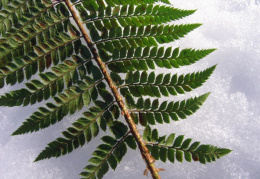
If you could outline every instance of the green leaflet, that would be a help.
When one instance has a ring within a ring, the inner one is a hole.
[[[138,27],[134,26],[128,26],[124,28],[118,27],[119,28],[114,27],[109,30],[105,31],[100,36],[92,23],[87,23],[87,27],[90,31],[90,35],[97,44],[98,49],[104,49],[109,52],[113,52],[115,49],[119,49],[125,47],[128,49],[132,47],[136,48],[139,47],[149,47],[156,46],[160,44],[168,43],[177,40],[187,34],[201,25],[202,24],[198,24],[172,25],[162,25],[150,26],[152,25]]]
[[[122,27],[128,26],[134,26],[132,25],[138,26],[151,24],[156,25],[180,19],[186,16],[193,14],[196,11],[192,10],[182,10],[178,9],[168,6],[148,4],[143,4],[135,6],[131,4],[120,6],[116,6],[114,7],[110,6],[99,8],[95,17],[93,14],[89,16],[85,15],[84,12],[80,14],[83,20],[87,22],[93,21],[96,27],[101,30],[105,27],[109,29],[115,24],[118,28],[120,24]],[[77,6],[78,8],[81,6]],[[84,7],[87,8],[89,7]]]
[[[141,73],[137,71],[133,73],[131,72],[126,76],[125,85],[122,85],[119,87],[122,94],[128,93],[136,97],[147,96],[156,97],[167,96],[171,95],[184,94],[185,92],[189,92],[199,87],[207,80],[214,70],[216,66],[212,67],[200,72],[183,75],[177,76],[177,74],[173,75],[169,74],[163,75],[157,75],[157,77],[153,71],[149,74],[145,71]]]
[[[114,121],[118,118],[113,117],[112,112],[114,108],[113,102],[110,101],[110,103],[107,103],[105,109],[101,109],[100,107],[96,106],[92,107],[87,111],[83,113],[84,117],[80,118],[72,124],[73,126],[68,128],[67,130],[62,132],[64,138],[59,138],[52,142],[48,144],[48,146],[38,156],[34,161],[37,161],[52,157],[58,157],[66,154],[71,152],[80,146],[83,146],[86,142],[90,142],[93,138],[97,136],[100,128],[105,131],[106,129],[107,123],[111,123],[110,129],[114,135],[118,138],[122,137],[126,133],[127,127],[120,122]],[[119,130],[121,132],[115,132]],[[110,140],[107,137],[106,140]],[[126,130],[122,130],[125,129],[126,127]],[[110,142],[111,144],[111,139]]]
[[[17,83],[17,82],[21,83],[23,80],[27,79],[27,80],[31,79],[32,75],[36,74],[38,72],[43,72],[44,70],[49,68],[52,64],[56,65],[60,62],[64,61],[67,58],[71,57],[72,54],[77,45],[77,41],[75,38],[71,38],[73,39],[68,38],[64,40],[60,38],[53,37],[53,39],[52,40],[47,42],[49,44],[48,47],[44,44],[43,43],[44,48],[48,48],[44,52],[40,46],[34,48],[38,50],[38,54],[33,52],[27,53],[29,54],[22,57],[15,57],[12,62],[7,63],[5,67],[0,67],[0,78],[1,80],[5,80],[6,84],[10,84],[13,85]],[[3,87],[3,85],[0,86]],[[74,42],[74,47],[73,45]]]
[[[113,11],[113,13],[114,15],[120,11],[118,6],[121,5],[125,6],[130,5],[138,5],[143,4],[141,5],[152,4],[158,2],[162,2],[166,4],[170,4],[168,0],[126,0],[128,1],[122,0],[100,0],[96,1],[90,0],[92,1],[84,1],[82,4],[78,4],[76,5],[77,9],[80,13],[82,20],[91,19],[98,17],[103,17],[102,14],[103,14],[101,10],[99,9],[105,9],[106,7],[114,7],[117,9]],[[107,15],[112,13],[112,10],[106,10]],[[89,13],[86,11],[89,11],[93,13]]]
[[[180,51],[179,48],[172,49],[171,47],[166,49],[163,47],[158,48],[158,47],[133,48],[127,49],[124,47],[121,49],[115,49],[112,56],[107,57],[113,61],[107,62],[107,63],[110,70],[114,72],[121,73],[125,73],[130,71],[134,71],[138,70],[139,71],[151,69],[154,70],[157,66],[161,68],[167,68],[169,69],[174,68],[178,68],[182,66],[185,66],[193,64],[214,51],[216,49],[199,50],[189,49],[184,49]]]
[[[51,103],[46,104],[47,108],[41,107],[40,107],[38,111],[34,112],[23,124],[23,125],[18,128],[12,135],[17,135],[35,131],[45,128],[58,122],[63,119],[66,115],[70,114],[74,114],[77,110],[79,110],[83,108],[84,104],[89,104],[90,100],[88,97],[88,102],[84,99],[83,95],[89,95],[88,91],[85,92],[79,88],[71,87],[71,88],[66,90],[65,93],[59,94],[59,96],[54,98],[59,104],[60,105],[55,105]]]
[[[59,105],[55,105],[51,103],[46,104],[47,108],[40,107],[38,111],[34,112],[30,118],[25,121],[22,126],[21,126],[11,135],[17,135],[40,130],[54,124],[62,120],[65,116],[74,114],[76,111],[81,110],[84,106],[88,107],[91,101],[90,95],[93,93],[93,88],[96,84],[98,88],[104,90],[101,94],[102,98],[103,96],[104,101],[98,101],[94,100],[95,105],[96,103],[97,108],[102,110],[106,109],[108,105],[114,100],[107,91],[102,88],[103,82],[98,82],[90,81],[93,83],[89,83],[85,80],[80,82],[80,88],[74,87],[69,88],[71,89],[66,89],[64,93],[61,93],[54,97],[55,102]],[[108,121],[113,117],[117,119],[119,117],[117,107],[113,106],[110,116],[106,115],[106,120]],[[105,130],[106,126],[106,122],[103,118],[101,125],[101,128]]]
[[[148,46],[155,46],[157,45],[153,43],[152,39],[156,40],[159,43],[165,43],[173,41],[185,35],[189,32],[200,26],[200,24],[188,24],[184,25],[170,25],[172,26],[166,25],[162,25],[150,26],[152,25],[136,27],[126,26],[125,28],[115,27],[111,27],[111,29],[103,30],[103,34],[97,39],[101,41],[97,43],[101,43],[100,42],[112,41],[112,43],[116,45],[116,42],[123,44],[124,42],[124,38],[130,44],[135,42],[136,46],[140,44],[142,44]],[[88,23],[87,26],[90,30],[90,31],[98,27],[95,27],[93,23]],[[144,44],[139,41],[140,40],[144,40],[147,39]],[[117,39],[121,38],[123,40],[117,40]],[[117,41],[113,41],[115,38],[116,40]]]
[[[29,104],[35,104],[36,102],[40,102],[44,99],[45,100],[49,99],[51,96],[53,97],[57,94],[62,92],[65,87],[69,88],[76,84],[80,79],[84,79],[87,70],[87,66],[92,65],[88,61],[84,61],[76,56],[71,57],[74,60],[67,60],[53,68],[53,72],[48,72],[40,74],[41,81],[37,80],[33,80],[30,82],[26,83],[27,89],[22,89],[10,92],[0,97],[2,100],[2,104],[0,101],[0,106],[17,106],[23,104],[23,106],[27,106]],[[18,95],[22,93],[24,95]],[[95,80],[100,80],[99,78]]]
[[[68,19],[59,9],[62,5],[58,4],[56,12],[53,8],[53,4],[49,3],[44,5],[40,3],[30,4],[25,4],[32,7],[25,7],[23,14],[22,11],[18,22],[14,24],[14,28],[11,27],[12,24],[4,24],[3,27],[4,31],[2,31],[4,38],[1,39],[2,43],[0,45],[0,66],[4,65],[8,62],[12,61],[13,58],[22,56],[34,50],[40,55],[53,46],[48,45],[61,41],[70,37],[66,35],[67,29],[62,26],[70,23],[69,21],[64,24],[64,20]],[[55,39],[58,33],[61,33],[58,40],[54,40],[54,42],[50,42],[52,38]],[[36,43],[38,42],[36,41],[43,42],[41,45]],[[65,12],[66,8],[62,11]]]
[[[173,163],[177,160],[177,161],[182,162],[184,158],[188,162],[194,161],[198,161],[203,164],[207,164],[206,163],[215,161],[231,152],[231,150],[223,148],[219,148],[211,145],[200,145],[200,143],[199,142],[195,142],[191,144],[192,139],[189,138],[184,140],[184,136],[182,135],[179,136],[175,138],[175,134],[173,134],[169,135],[166,141],[167,142],[162,142],[159,140],[160,138],[155,139],[153,136],[154,133],[158,133],[156,129],[152,130],[148,125],[145,130],[144,134],[144,138],[147,142],[147,146],[152,155],[156,160],[160,160],[164,162],[168,159],[169,161]]]
[[[119,122],[114,122],[114,124],[112,125],[114,129],[112,133],[116,136],[116,138],[109,136],[105,136],[101,138],[103,142],[102,144],[98,146],[96,151],[94,151],[92,155],[93,157],[87,162],[91,163],[84,168],[84,172],[81,173],[81,176],[88,178],[95,178],[95,176],[98,178],[102,178],[105,173],[107,173],[109,166],[114,170],[115,170],[118,164],[122,159],[127,152],[127,145],[131,148],[136,148],[136,146],[135,142],[132,137],[129,133],[127,127],[123,123]],[[120,132],[120,134],[117,132],[113,133],[115,129],[117,131],[122,129],[122,127],[125,128],[124,132]]]
[[[51,142],[38,156],[35,161],[65,155],[86,144],[99,135],[101,130],[107,133],[100,137],[102,142],[93,153],[81,175],[84,178],[102,178],[111,169],[115,170],[127,152],[127,146],[134,150],[143,145],[138,136],[139,126],[145,127],[142,137],[154,159],[164,161],[199,161],[203,163],[211,162],[229,153],[232,150],[220,148],[210,145],[203,145],[181,135],[160,136],[158,131],[149,127],[158,123],[168,123],[186,118],[197,111],[207,98],[209,93],[196,97],[180,101],[173,99],[158,100],[162,97],[175,96],[189,92],[203,85],[213,72],[216,66],[211,67],[203,71],[186,74],[156,73],[157,68],[171,69],[191,65],[212,53],[216,49],[186,49],[166,47],[162,45],[178,40],[202,24],[173,24],[173,22],[193,14],[196,10],[184,10],[173,7],[168,0],[66,0],[62,1],[40,0],[2,0],[0,4],[0,88],[23,83],[25,87],[6,93],[0,97],[0,106],[27,106],[48,100],[44,106],[40,106],[37,111],[33,112],[12,135],[17,135],[34,132],[56,124],[67,116],[82,110],[82,116],[72,123],[71,127],[62,132],[62,136]],[[135,131],[133,123],[139,125]],[[126,123],[122,122],[122,118],[126,118]],[[146,165],[152,165],[150,160]],[[131,123],[129,114],[133,120]]]
[[[13,28],[18,28],[21,22],[19,22],[19,18],[24,18],[22,22],[26,22],[27,19],[25,18],[30,18],[29,15],[31,13],[38,13],[40,9],[41,10],[52,5],[51,1],[37,2],[34,4],[28,2],[28,0],[24,0],[20,1],[14,1],[10,3],[7,1],[5,1],[1,2],[1,7],[0,9],[4,8],[4,11],[1,11],[0,19],[0,23],[2,24],[0,31],[3,36],[9,31]],[[12,21],[8,23],[8,20]],[[33,7],[34,5],[38,8]]]
[[[137,119],[141,124],[145,119],[145,125],[148,121],[149,124],[154,125],[156,124],[155,121],[158,123],[170,123],[170,119],[174,120],[172,121],[177,121],[181,119],[186,119],[187,116],[191,115],[197,111],[207,98],[209,95],[209,93],[207,93],[203,95],[198,97],[187,99],[188,100],[179,101],[173,102],[175,101],[164,101],[159,104],[159,103],[158,99],[151,101],[149,98],[145,100],[143,98],[139,98],[137,101],[136,108],[138,109],[133,109],[132,112],[133,113],[137,114]]]

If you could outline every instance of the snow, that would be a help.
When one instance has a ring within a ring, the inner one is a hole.
[[[260,77],[260,52],[259,48],[260,40],[260,0],[231,0],[227,1],[221,0],[199,0],[195,1],[187,0],[176,0],[172,2],[175,7],[189,9],[198,9],[195,14],[177,23],[203,23],[203,25],[175,44],[183,48],[218,48],[218,50],[194,65],[183,68],[181,72],[201,70],[218,63],[217,69],[205,85],[195,90],[189,95],[193,96],[211,92],[211,94],[199,111],[187,119],[168,125],[158,125],[160,134],[175,133],[179,135],[184,134],[186,138],[191,138],[202,143],[232,149],[233,152],[214,163],[203,165],[194,162],[190,163],[186,162],[173,164],[169,163],[156,162],[157,166],[166,170],[161,173],[162,178],[189,179],[197,178],[206,179],[224,178],[222,179],[255,178],[260,178],[260,138],[260,87],[259,83]],[[58,124],[34,134],[10,137],[10,134],[21,125],[22,121],[28,117],[32,111],[36,111],[37,105],[23,108],[0,108],[0,179],[76,179],[86,164],[92,152],[99,143],[99,140],[92,142],[68,155],[55,159],[51,159],[33,163],[33,161],[46,144],[60,136],[60,132],[64,130],[77,117],[68,117]],[[132,151],[131,148],[115,171],[109,171],[104,177],[108,179],[147,178],[142,175],[145,165],[138,151]],[[1,95],[5,91],[11,88],[1,89]]]

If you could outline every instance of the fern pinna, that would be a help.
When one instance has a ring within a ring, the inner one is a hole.
[[[75,121],[68,129],[63,132],[63,136],[50,143],[38,156],[35,161],[56,157],[67,154],[98,136],[100,130],[107,131],[107,135],[101,138],[103,143],[99,145],[81,174],[82,178],[102,178],[109,168],[115,169],[126,153],[128,147],[132,149],[139,149],[143,158],[147,165],[146,174],[149,170],[153,178],[160,178],[158,173],[161,169],[155,168],[155,160],[170,161],[198,161],[202,163],[210,162],[229,153],[230,150],[207,145],[202,145],[198,142],[191,143],[191,139],[185,139],[182,135],[175,138],[175,134],[159,137],[157,129],[153,129],[157,123],[169,123],[183,119],[197,111],[209,95],[208,93],[201,96],[181,101],[172,101],[172,96],[187,93],[200,86],[207,80],[214,70],[215,66],[209,68],[202,71],[182,75],[169,73],[159,74],[155,72],[156,68],[174,69],[195,63],[216,49],[197,50],[193,49],[166,48],[162,45],[174,41],[184,36],[202,24],[189,24],[173,25],[173,21],[183,18],[194,13],[194,10],[182,10],[172,7],[168,0],[72,0],[55,1],[47,0],[1,0],[0,5],[0,88],[24,82],[27,87],[4,94],[0,98],[0,106],[28,106],[44,100],[49,100],[45,105],[33,113],[12,135],[18,135],[37,131],[61,121],[65,116],[73,114],[79,110],[83,110],[82,117]],[[146,128],[141,135],[137,126]],[[170,97],[167,101],[159,101],[160,97]]]

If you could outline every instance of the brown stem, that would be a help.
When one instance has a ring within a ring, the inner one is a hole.
[[[141,135],[140,135],[136,126],[128,110],[125,105],[122,97],[113,82],[104,63],[102,61],[98,54],[97,50],[91,40],[87,33],[86,29],[85,29],[81,20],[77,12],[74,8],[72,3],[68,0],[64,0],[74,19],[79,28],[82,33],[85,40],[86,41],[89,48],[100,68],[114,96],[124,116],[132,134],[136,141],[138,145],[140,151],[150,171],[153,178],[154,179],[160,179],[160,177],[154,163],[153,159],[148,150],[145,144],[142,139]]]

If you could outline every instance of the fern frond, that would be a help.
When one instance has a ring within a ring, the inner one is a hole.
[[[51,37],[59,32],[67,32],[60,27],[64,26],[65,27],[64,21],[66,20],[66,22],[70,24],[69,17],[62,17],[64,16],[58,17],[60,15],[54,11],[53,12],[51,8],[52,8],[54,4],[52,4],[46,9],[47,11],[42,14],[34,16],[32,14],[30,15],[34,18],[31,19],[26,23],[22,25],[21,24],[19,28],[13,29],[10,33],[6,33],[1,40],[2,42],[15,41],[16,39],[17,43],[13,42],[12,45],[13,48],[31,40],[35,38],[39,39],[45,39],[47,38],[43,36],[49,35],[47,36]]]
[[[68,89],[54,97],[54,101],[59,105],[55,105],[52,103],[46,103],[47,108],[45,107],[40,107],[38,111],[34,112],[30,117],[30,118],[23,122],[23,125],[18,128],[12,135],[18,135],[36,131],[45,128],[58,122],[62,120],[65,116],[74,114],[76,111],[81,110],[83,106],[88,107],[96,92],[95,86],[103,86],[102,80],[96,81],[90,79],[86,82],[81,81],[79,85],[81,88],[75,86]],[[93,101],[99,104],[107,105],[107,103],[112,101],[113,99],[108,93],[103,89],[104,98],[106,99],[105,102],[97,101],[99,102]]]
[[[63,138],[59,138],[52,142],[47,145],[49,146],[44,149],[38,156],[35,160],[36,161],[37,161],[53,157],[58,157],[69,153],[80,146],[83,146],[86,142],[90,142],[92,138],[96,137],[97,136],[99,132],[99,128],[103,129],[101,130],[106,130],[107,123],[111,123],[112,121],[116,119],[112,113],[115,107],[114,102],[111,102],[106,104],[106,108],[102,109],[96,106],[91,107],[87,112],[83,113],[84,117],[79,118],[76,122],[72,123],[73,127],[69,127],[66,131],[62,132],[62,133],[64,137]]]
[[[110,29],[113,27],[118,27],[135,26],[139,27],[143,25],[157,25],[165,23],[174,21],[190,15],[194,13],[194,10],[182,10],[174,8],[169,6],[164,6],[143,4],[138,6],[130,5],[118,6],[114,7],[108,6],[103,8],[99,8],[97,12],[97,16],[93,16],[85,17],[81,15],[83,18],[82,20],[86,22],[93,22],[100,31],[105,28]]]
[[[159,137],[156,129],[152,130],[149,126],[145,129],[144,134],[144,140],[146,141],[147,147],[151,153],[151,154],[156,160],[160,160],[164,162],[168,159],[172,164],[175,161],[183,162],[183,158],[184,159],[189,162],[194,161],[198,161],[203,164],[205,164],[208,162],[212,162],[230,153],[231,151],[230,149],[220,148],[210,145],[200,145],[200,142],[195,142],[191,144],[192,139],[189,138],[185,140],[183,135],[176,137],[174,133],[169,135],[166,139],[166,136]]]
[[[138,122],[139,121],[141,125],[145,126],[148,124],[154,125],[157,123],[155,122],[161,123],[165,122],[166,123],[170,123],[170,118],[174,121],[178,121],[180,119],[186,119],[187,116],[191,115],[197,111],[207,98],[209,95],[209,93],[207,93],[203,95],[198,97],[192,98],[190,98],[186,100],[174,102],[175,101],[164,101],[159,104],[159,100],[157,99],[151,101],[149,98],[145,100],[143,98],[139,98],[137,101],[136,106],[137,109],[133,109],[129,112],[137,119],[134,121]]]
[[[149,74],[145,71],[141,73],[137,71],[133,73],[131,72],[127,74],[127,78],[124,85],[119,86],[121,93],[124,94],[128,93],[136,97],[147,96],[156,97],[167,96],[171,95],[184,94],[185,92],[189,92],[201,86],[209,77],[213,72],[216,66],[212,66],[212,67],[200,72],[183,75],[177,76],[177,74],[173,75],[169,74],[164,75],[162,74],[157,75],[153,72]]]
[[[27,55],[22,58],[16,58],[11,62],[10,62],[3,67],[0,67],[0,80],[2,85],[0,87],[3,87],[4,81],[8,84],[14,85],[18,82],[22,82],[26,78],[28,81],[35,73],[44,71],[45,69],[50,67],[52,63],[56,65],[59,61],[63,61],[70,56],[74,52],[73,48],[77,46],[76,42],[79,38],[71,38],[67,35],[64,34],[63,38],[57,37],[59,36],[54,37],[51,41],[48,41],[49,45],[43,44],[39,46],[34,46],[34,48],[37,53],[31,53]],[[5,63],[5,59],[1,62]],[[74,46],[71,44],[74,43]],[[58,34],[61,35],[63,34]]]
[[[67,87],[70,87],[77,82],[86,75],[87,68],[91,67],[93,69],[99,70],[92,63],[88,63],[90,59],[90,55],[86,61],[77,56],[72,56],[72,60],[67,60],[57,66],[52,68],[53,72],[48,72],[40,74],[41,81],[39,80],[32,80],[31,82],[27,82],[26,85],[28,89],[22,89],[13,91],[2,96],[0,96],[0,106],[15,106],[23,104],[25,107],[29,104],[35,104],[36,102],[40,102],[44,99],[45,100],[49,98],[50,96],[54,96],[58,93],[62,92],[64,88],[64,82]],[[102,78],[96,78],[97,81]],[[89,67],[85,66],[88,65]]]
[[[84,73],[78,73],[79,69],[84,71],[82,72],[86,71],[86,65],[90,59],[90,56],[88,59],[84,60],[79,57],[80,56],[74,55],[69,60],[65,60],[65,61],[52,68],[52,72],[43,73],[39,76],[43,82],[39,80],[33,80],[29,82],[26,83],[26,86],[35,93],[39,92],[41,90],[48,90],[45,88],[48,88],[59,80],[63,78],[63,81],[65,81],[65,86],[69,87],[73,85],[75,82],[78,76],[80,75],[82,80],[82,75],[86,74]],[[31,61],[28,63],[24,63],[24,62],[17,59],[20,63],[20,67],[15,69],[11,71],[6,71],[4,76],[3,74],[2,76],[2,80],[5,80],[6,84],[10,84],[13,85],[17,83],[18,82],[22,82],[25,78],[25,77],[29,78],[27,80],[32,77],[32,74],[37,72],[38,71],[42,71],[53,63],[51,59],[51,56],[49,56],[44,59],[35,62]],[[24,72],[23,68],[29,69],[28,68],[35,70],[32,73],[28,75],[28,70]],[[52,76],[49,80],[48,76]],[[49,98],[48,97],[46,98],[45,96],[45,100]]]
[[[81,175],[86,178],[102,178],[109,168],[115,169],[127,151],[127,145],[133,149],[139,148],[141,154],[153,178],[160,178],[153,158],[160,159],[164,162],[168,159],[172,162],[176,159],[181,162],[184,158],[188,161],[194,160],[203,163],[210,162],[229,153],[229,149],[223,149],[208,145],[199,145],[198,141],[191,145],[191,139],[184,140],[183,135],[175,138],[175,134],[160,137],[156,129],[152,131],[149,125],[157,123],[169,123],[171,119],[175,121],[183,119],[197,111],[209,95],[208,93],[201,96],[181,101],[168,100],[160,103],[158,97],[183,94],[199,87],[209,78],[216,66],[211,67],[203,71],[183,75],[171,74],[158,74],[154,71],[157,67],[170,69],[193,64],[214,51],[215,49],[196,50],[192,49],[166,48],[161,45],[180,39],[202,24],[186,24],[174,25],[173,21],[192,15],[196,10],[182,10],[171,6],[169,0],[54,0],[2,0],[0,6],[0,88],[25,82],[26,87],[0,95],[0,106],[27,106],[53,98],[31,115],[12,135],[18,135],[38,131],[63,120],[65,116],[71,115],[80,110],[84,110],[83,116],[74,122],[71,127],[62,132],[62,136],[51,142],[38,156],[35,161],[61,156],[67,154],[89,142],[98,135],[101,129],[106,132],[108,128],[114,137],[106,135],[101,138],[104,143],[98,146]],[[137,122],[146,127],[142,137],[136,126]],[[122,115],[125,119],[125,124],[117,120]],[[157,99],[145,98],[147,95]]]
[[[54,5],[50,0],[41,2],[37,1],[34,5],[34,2],[27,0],[23,0],[19,1],[10,1],[12,2],[5,1],[1,2],[3,10],[1,11],[0,18],[0,33],[3,37],[9,31],[10,34],[15,28],[19,28],[21,27],[21,23],[25,23],[27,19],[28,18],[29,18],[35,13],[39,12],[39,10],[42,10],[46,8]]]
[[[69,19],[70,18],[65,16],[66,12],[61,12],[58,10],[61,5],[56,5],[60,3],[59,2],[42,5],[41,2],[35,2],[39,5],[38,6],[27,9],[30,11],[29,9],[34,9],[35,13],[26,12],[22,14],[21,15],[20,19],[19,24],[15,24],[16,28],[13,28],[3,36],[5,40],[9,40],[16,36],[17,36],[16,39],[20,41],[23,39],[22,37],[26,38],[34,36],[37,34],[41,34],[43,32],[47,30],[51,30],[51,34],[50,35],[56,32],[60,32],[64,29],[62,28],[57,28],[61,25],[60,23],[65,20]],[[35,8],[39,8],[36,11]],[[55,27],[53,29],[53,26],[57,26]],[[41,6],[41,8],[38,7]],[[29,35],[27,36],[24,35]]]
[[[130,5],[134,5],[147,4],[151,4],[155,3],[160,2],[167,4],[170,4],[168,0],[130,0],[126,2],[125,0],[115,0],[117,1],[109,0],[101,0],[97,1],[86,1],[83,3],[77,5],[83,5],[86,10],[91,11],[96,15],[95,13],[98,9],[98,8],[102,7],[103,8],[107,6],[105,5],[113,7],[120,5],[125,5],[123,6]],[[74,1],[71,2],[77,2],[76,0]]]
[[[161,2],[167,4],[171,4],[166,0],[161,1],[159,0],[132,0],[128,1],[120,0],[115,1],[109,0],[101,0],[97,1],[84,1],[84,3],[79,3],[75,5],[75,7],[79,13],[79,17],[80,16],[82,21],[86,21],[86,20],[99,18],[101,19],[111,15],[119,12],[120,11],[125,11],[128,7],[128,14],[135,9],[135,5],[141,5],[152,4],[157,2]],[[120,10],[121,7],[124,10]],[[141,9],[144,10],[144,8]]]
[[[44,31],[48,33],[41,33],[41,30],[47,28],[47,30],[48,30],[49,22],[51,18],[51,16],[46,15],[47,13],[46,11],[52,8],[55,4],[51,4],[47,7],[42,9],[38,9],[35,7],[30,7],[29,9],[33,11],[29,14],[25,13],[25,17],[21,17],[20,21],[24,23],[21,26],[18,30],[14,30],[8,35],[7,33],[7,38],[0,39],[2,40],[2,42],[0,48],[0,66],[12,60],[12,58],[18,57],[33,50],[33,46],[37,45],[37,41],[45,41],[46,37],[48,39],[53,36],[53,32],[55,33],[54,29],[51,31]],[[58,4],[57,7],[64,6],[63,4]],[[59,14],[63,16],[61,12]],[[31,5],[29,6],[33,6],[35,5]],[[21,21],[22,18],[23,21]],[[66,10],[65,8],[64,11]]]
[[[202,24],[196,24],[175,25],[168,26],[170,25],[160,25],[150,26],[152,25],[138,27],[134,26],[126,26],[125,28],[117,27],[119,28],[114,27],[109,30],[105,29],[103,30],[100,36],[97,29],[93,23],[87,23],[87,28],[89,29],[92,40],[96,43],[99,50],[102,49],[112,53],[115,48],[120,49],[124,47],[128,49],[132,47],[146,47],[157,46],[158,44],[162,44],[172,42],[182,37],[200,26]]]
[[[124,48],[120,49],[115,49],[112,55],[110,56],[103,54],[102,59],[108,66],[110,70],[116,73],[123,73],[131,71],[139,71],[151,69],[156,69],[156,66],[163,68],[167,68],[169,69],[174,68],[178,68],[181,66],[191,65],[213,52],[215,49],[198,50],[190,49],[184,49],[179,52],[179,48],[173,49],[170,47],[166,49],[163,47],[158,48],[158,47],[149,48],[149,47],[142,48],[138,47],[139,48],[132,48],[128,49]]]
[[[49,44],[47,45],[44,43],[36,45],[35,45],[30,49],[27,50],[31,51],[35,51],[36,53],[36,59],[33,60],[38,60],[44,57],[54,51],[58,49],[62,50],[61,46],[62,47],[67,46],[65,45],[70,44],[79,39],[81,37],[71,37],[64,33],[59,33],[59,36],[56,36],[51,39],[53,40],[47,41],[45,42]],[[12,56],[10,56],[10,52],[15,53],[15,50],[10,50],[8,53],[8,51],[1,56],[0,59],[0,65],[1,67],[6,64],[6,63],[11,62],[11,58],[19,57],[21,55],[19,54],[12,54]],[[66,54],[63,52],[64,53],[62,57],[61,55],[61,58],[66,58]],[[23,47],[20,46],[18,47],[22,49],[17,49],[20,50],[24,50]],[[35,53],[31,56],[35,57]],[[30,55],[30,54],[31,53],[27,54]],[[65,51],[64,49],[63,51]]]
[[[102,178],[107,172],[109,168],[109,165],[114,171],[122,159],[127,152],[127,145],[129,145],[131,149],[132,148],[136,149],[136,144],[134,140],[132,140],[132,138],[130,134],[130,131],[127,132],[127,127],[121,123],[117,122],[114,122],[113,127],[117,132],[117,136],[116,138],[109,136],[105,136],[101,138],[104,143],[98,146],[96,151],[94,151],[92,155],[93,157],[87,162],[91,163],[84,168],[85,171],[80,174],[85,178]]]

